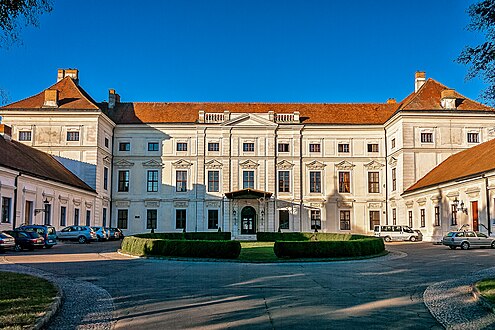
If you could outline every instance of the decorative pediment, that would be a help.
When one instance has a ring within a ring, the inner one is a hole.
[[[86,201],[85,204],[86,208],[91,208],[92,206],[92,202],[90,202]]]
[[[306,164],[306,167],[311,170],[323,170],[326,165],[323,163],[316,160]]]
[[[426,198],[424,197],[420,198],[419,198],[415,201],[417,202],[419,206],[424,206],[426,203]]]
[[[450,201],[454,201],[454,200],[458,199],[459,195],[459,191],[451,191],[446,195],[447,197]]]
[[[412,208],[414,204],[414,201],[412,200],[407,200],[409,201],[405,201],[405,204],[407,208]]]
[[[342,199],[344,200],[337,199],[337,206],[340,208],[352,208],[354,200],[348,200]]]
[[[259,165],[259,164],[251,160],[248,160],[240,164],[241,168],[244,169],[256,169]]]
[[[397,159],[394,157],[390,157],[388,164],[392,166],[396,166],[397,164]]]
[[[473,188],[469,188],[464,192],[471,198],[478,197],[480,193],[481,189],[478,187],[471,187]]]
[[[160,200],[156,199],[145,199],[144,202],[145,207],[148,208],[158,208],[160,205]]]
[[[174,207],[179,208],[183,208],[181,207],[187,208],[189,204],[189,201],[187,200],[174,200]]]
[[[207,169],[221,169],[223,166],[223,164],[217,160],[215,159],[210,161],[209,161],[205,163],[206,170]]]
[[[69,198],[70,197],[66,196],[59,195],[58,199],[59,199],[60,204],[64,204],[64,205],[68,203],[69,199]]]
[[[209,208],[220,208],[221,206],[221,201],[206,201],[205,204],[206,207]]]
[[[125,160],[126,159],[123,159],[116,161],[115,164],[114,163],[115,167],[125,168],[129,168],[133,166],[134,164],[135,163]]]
[[[109,156],[105,156],[103,159],[104,164],[109,165],[111,164],[111,158]]]
[[[434,204],[438,204],[441,200],[441,196],[437,195],[433,195],[433,197],[432,195],[430,199],[433,203]]]
[[[74,198],[73,201],[74,206],[80,206],[81,204],[81,199],[78,199]]]
[[[295,165],[286,160],[283,160],[276,164],[278,169],[283,169],[288,170],[292,168]]]
[[[382,208],[382,202],[380,201],[376,201],[378,202],[369,202],[368,204],[368,208],[373,209]]]
[[[186,169],[192,166],[192,163],[187,161],[183,159],[179,159],[181,160],[172,163],[172,164],[175,168]]]
[[[144,167],[148,167],[159,168],[163,167],[163,163],[160,162],[153,159],[148,161],[142,162],[142,166]]]
[[[243,114],[230,120],[223,123],[221,124],[224,126],[271,126],[275,127],[278,125],[273,122],[267,119],[261,117],[261,116],[250,113],[248,114]]]
[[[378,162],[374,160],[364,165],[367,169],[372,170],[376,170],[380,169],[385,166],[385,165]]]
[[[351,170],[356,166],[351,163],[345,160],[337,164],[335,164],[335,167],[340,170]]]

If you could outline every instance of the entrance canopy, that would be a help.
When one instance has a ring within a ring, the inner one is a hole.
[[[225,193],[225,196],[229,199],[251,199],[266,198],[270,198],[272,195],[272,193],[248,188],[249,189],[244,189],[236,191],[230,192]]]

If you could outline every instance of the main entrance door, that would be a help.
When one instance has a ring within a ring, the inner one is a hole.
[[[242,209],[241,214],[241,234],[255,234],[256,232],[256,212],[254,208],[250,206],[247,206]]]
[[[478,216],[478,203],[477,201],[473,201],[472,203],[471,201],[472,213],[473,223],[472,230],[475,231],[479,231]]]

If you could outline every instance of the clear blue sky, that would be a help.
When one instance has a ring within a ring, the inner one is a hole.
[[[108,88],[115,88],[123,101],[146,101],[169,102],[182,101],[269,102],[383,102],[392,97],[400,100],[413,91],[414,72],[418,70],[471,98],[477,98],[484,85],[478,80],[465,82],[466,67],[453,61],[465,45],[478,43],[483,36],[464,29],[469,21],[466,10],[472,0],[422,0],[408,1],[386,0],[373,1],[295,0],[213,0],[181,1],[77,0],[72,1],[54,0],[54,12],[42,16],[39,28],[30,27],[22,29],[23,44],[7,49],[0,48],[0,88],[6,89],[12,102],[38,93],[55,82],[57,68],[79,68],[80,84],[98,101],[107,100]]]

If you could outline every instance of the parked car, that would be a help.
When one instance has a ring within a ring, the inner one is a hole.
[[[93,229],[89,226],[70,226],[65,228],[58,232],[57,238],[62,241],[63,240],[70,240],[77,241],[82,244],[83,243],[88,243],[92,241],[97,241],[97,236]]]
[[[31,250],[31,252],[35,248],[43,248],[45,243],[43,238],[36,232],[31,232],[15,230],[4,231],[4,232],[15,238],[15,251],[21,251],[25,249]]]
[[[11,250],[15,248],[15,239],[11,236],[6,233],[2,232],[0,232],[0,253],[2,253],[6,250]]]
[[[109,232],[103,227],[97,226],[93,226],[95,227],[91,227],[95,232],[97,236],[98,241],[107,240],[109,239]]]
[[[112,228],[107,228],[107,229],[109,232],[109,239],[113,240],[117,240],[125,238],[124,237],[124,235],[120,228],[114,228],[110,227]]]
[[[39,234],[44,240],[45,248],[51,248],[55,245],[57,244],[57,233],[54,227],[49,225],[23,225],[15,229],[16,230],[31,232],[35,232]]]
[[[452,231],[442,238],[442,244],[448,246],[452,249],[459,247],[464,250],[466,250],[472,247],[488,247],[495,248],[495,237],[490,237],[485,234],[480,232],[470,231]]]
[[[422,234],[418,230],[414,230],[407,226],[398,225],[392,226],[387,225],[383,226],[376,225],[374,228],[374,237],[382,237],[386,242],[395,241],[406,241],[406,240],[414,242],[415,241],[422,240]]]

